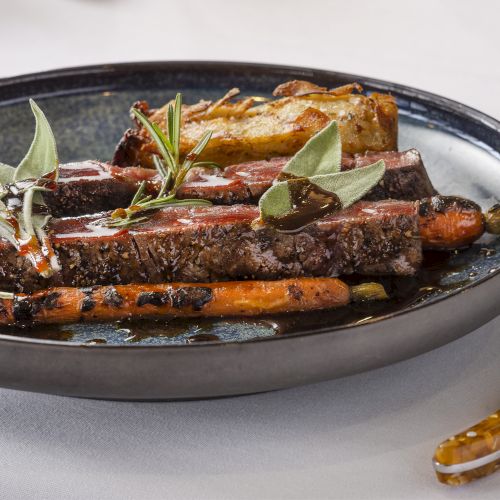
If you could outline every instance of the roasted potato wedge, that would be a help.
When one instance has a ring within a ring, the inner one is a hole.
[[[280,156],[290,156],[296,153],[310,137],[323,128],[332,120],[338,121],[344,153],[362,153],[366,151],[384,151],[397,149],[397,132],[398,112],[395,99],[389,95],[375,93],[368,96],[354,92],[362,90],[358,84],[352,84],[330,90],[308,82],[294,81],[280,85],[274,93],[278,98],[274,100],[256,97],[249,97],[230,102],[240,91],[234,88],[216,102],[202,101],[193,105],[184,105],[182,115],[181,153],[185,155],[194,147],[205,131],[212,130],[213,135],[201,158],[225,165]],[[145,129],[140,127],[126,131],[116,150],[114,163],[123,166],[140,165],[153,168],[151,157],[157,150]],[[165,130],[165,119],[168,103],[160,109],[150,110],[146,102],[140,102],[135,105],[148,115],[150,120]]]

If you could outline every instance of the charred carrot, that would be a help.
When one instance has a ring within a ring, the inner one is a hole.
[[[89,288],[53,288],[28,295],[18,294],[9,299],[5,298],[0,299],[2,309],[0,324],[10,325],[70,323],[82,321],[111,321],[135,317],[195,317],[250,316],[341,307],[352,301],[387,299],[383,286],[374,282],[351,287],[337,278],[300,278],[277,281],[247,281],[198,284],[181,283],[148,285],[97,286]]]
[[[478,204],[466,199],[452,196],[435,196],[420,201],[419,208],[419,221],[420,235],[424,249],[431,249],[450,250],[460,248],[471,244],[485,232],[485,219]]]

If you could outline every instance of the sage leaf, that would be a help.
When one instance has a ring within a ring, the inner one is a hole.
[[[12,183],[14,180],[15,171],[16,171],[15,167],[2,163],[0,163],[0,185],[4,185]]]
[[[321,175],[334,173],[340,171],[341,161],[341,140],[336,120],[332,122],[311,138],[289,161],[282,171],[300,177],[311,177],[315,175]]]
[[[288,181],[281,182],[277,182],[266,191],[261,197],[259,201],[259,207],[262,220],[268,220],[268,219],[282,216],[288,213],[293,209],[292,204]]]
[[[47,225],[51,219],[51,215],[37,214],[32,214],[32,223],[37,237],[41,243],[43,248],[45,244],[44,240],[47,236],[45,233],[45,229]],[[55,259],[56,266],[59,267],[58,259]]]
[[[17,242],[15,238],[15,230],[13,226],[4,219],[4,218],[0,217],[0,236],[6,239],[12,244],[17,247]]]
[[[25,254],[42,276],[47,277],[60,268],[57,257],[52,250],[44,229],[51,217],[51,214],[38,214],[33,211],[34,205],[45,205],[42,193],[50,190],[47,186],[47,181],[58,181],[59,167],[57,148],[52,130],[44,114],[34,101],[30,99],[30,105],[35,118],[35,132],[33,140],[27,154],[16,168],[0,163],[0,181],[1,185],[15,184],[21,181],[28,181],[17,194],[10,189],[3,188],[1,196],[6,196],[10,190],[11,195],[15,195],[21,203],[12,209],[7,208],[6,203],[0,202],[0,236],[7,239],[19,252],[26,243],[29,251]]]
[[[43,112],[34,101],[30,99],[30,105],[36,121],[36,125],[34,138],[28,152],[17,168],[14,175],[14,181],[18,181],[33,178],[38,179],[49,173],[55,172],[57,181],[59,161],[55,139],[49,123]]]
[[[371,165],[342,172],[333,174],[314,176],[310,178],[310,181],[327,191],[335,193],[339,198],[344,209],[362,198],[381,180],[385,172],[385,162],[380,160]]]
[[[346,208],[365,196],[382,178],[385,172],[385,162],[381,160],[369,166],[347,171],[309,177],[309,182],[315,184],[324,190],[335,194],[342,204],[342,208]],[[267,221],[278,219],[290,214],[294,208],[289,184],[295,180],[287,181],[277,182],[263,194],[259,202],[260,215],[262,220]],[[313,222],[322,216],[319,211],[317,216],[310,219],[308,223]]]

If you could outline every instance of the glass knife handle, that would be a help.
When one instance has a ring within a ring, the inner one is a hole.
[[[433,459],[434,468],[439,481],[449,485],[461,485],[490,474],[500,469],[500,410],[465,431],[450,438],[439,445],[436,450]]]

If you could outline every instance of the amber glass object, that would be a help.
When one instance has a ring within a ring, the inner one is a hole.
[[[449,485],[461,485],[490,474],[500,469],[500,409],[498,411],[479,423],[461,433],[454,436],[440,444],[437,448],[433,459],[435,471],[439,481]]]

